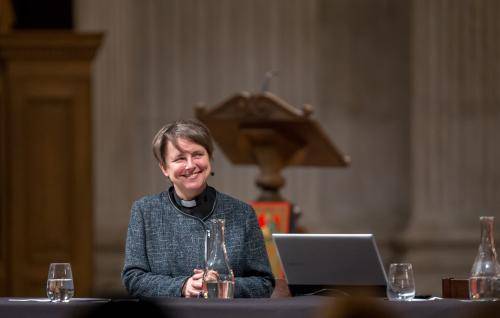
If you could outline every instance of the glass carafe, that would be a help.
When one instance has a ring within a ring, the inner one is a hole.
[[[494,217],[490,216],[480,216],[481,232],[481,240],[476,258],[472,267],[469,282],[469,287],[470,299],[477,300],[496,300],[498,296],[495,291],[500,272],[500,267],[497,261],[497,258],[494,241]]]
[[[233,298],[234,292],[234,275],[229,263],[224,238],[224,233],[225,227],[224,220],[220,219],[215,219],[208,222],[208,228],[206,234],[206,259],[205,272],[203,278],[203,292],[205,298]]]

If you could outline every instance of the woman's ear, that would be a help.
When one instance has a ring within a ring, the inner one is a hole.
[[[168,178],[169,176],[168,172],[168,168],[166,164],[159,163],[159,166],[163,174]]]

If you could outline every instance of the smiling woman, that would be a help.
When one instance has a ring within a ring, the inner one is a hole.
[[[153,142],[153,152],[164,175],[171,181],[172,185],[168,190],[155,195],[142,198],[133,204],[126,242],[125,264],[122,274],[123,283],[132,296],[168,296],[199,297],[202,291],[202,280],[205,264],[205,235],[208,222],[213,219],[224,219],[226,228],[226,244],[229,261],[235,277],[234,297],[270,297],[275,283],[270,267],[261,232],[253,209],[246,203],[219,192],[208,185],[207,180],[211,173],[211,164],[213,149],[212,137],[207,127],[198,121],[188,120],[180,120],[164,126],[155,136]]]
[[[159,165],[164,175],[170,179],[175,189],[175,193],[179,195],[182,200],[191,200],[202,192],[206,186],[206,181],[211,171],[210,159],[207,150],[202,146],[184,138],[179,138],[176,145],[169,141],[167,145],[167,155],[165,159],[165,163]]]

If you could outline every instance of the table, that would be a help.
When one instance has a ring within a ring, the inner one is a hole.
[[[0,298],[0,317],[5,318],[51,317],[56,318],[78,317],[82,318],[93,317],[140,317],[219,318],[231,317],[248,318],[345,318],[346,311],[355,314],[348,317],[379,317],[383,318],[398,317],[411,318],[500,317],[500,302],[475,302],[447,299],[430,301],[406,302],[390,302],[386,300],[378,299],[367,300],[352,298],[330,298],[319,296],[301,296],[303,297],[268,299],[244,299],[222,300],[157,298],[150,298],[147,302],[130,299],[75,299],[68,303],[61,304],[11,301],[7,298]]]

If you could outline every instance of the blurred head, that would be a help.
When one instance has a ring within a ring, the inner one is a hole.
[[[211,135],[207,127],[198,121],[190,120],[180,120],[166,125],[159,130],[153,141],[153,151],[155,156],[164,175],[169,178],[173,185],[177,194],[183,199],[187,200],[191,199],[202,192],[206,186],[207,179],[211,172],[211,162],[213,151],[213,143]]]

